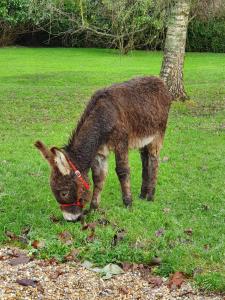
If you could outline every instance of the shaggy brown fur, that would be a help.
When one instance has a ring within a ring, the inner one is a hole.
[[[92,169],[92,174],[94,185],[94,189],[91,202],[91,208],[97,208],[99,204],[100,194],[107,171],[107,157],[109,150],[115,151],[116,167],[116,171],[121,184],[123,200],[126,206],[130,206],[132,202],[130,188],[130,173],[128,159],[128,150],[132,148],[136,148],[140,149],[143,169],[142,176],[141,198],[146,198],[151,201],[154,194],[157,174],[159,153],[163,142],[171,100],[170,96],[162,80],[156,77],[140,77],[120,84],[116,84],[104,89],[97,91],[93,96],[87,106],[78,124],[67,145],[61,149],[61,154],[68,158],[75,164],[82,174],[83,177],[87,179],[87,174],[90,168]],[[78,198],[78,192],[82,199],[87,198],[82,187],[64,161],[60,167],[64,174],[60,173],[55,163],[47,159],[52,166],[51,187],[59,203],[69,203]],[[69,207],[65,210],[71,214],[78,215],[79,208],[75,207]],[[49,150],[42,150],[37,146],[45,157]],[[57,161],[61,164],[64,158],[60,157]],[[60,192],[67,195],[67,197],[60,196]]]

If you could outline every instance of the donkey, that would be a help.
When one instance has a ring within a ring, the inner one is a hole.
[[[54,147],[50,149],[45,146],[41,141],[37,141],[35,145],[40,151],[50,165],[51,169],[50,186],[55,197],[60,206],[65,220],[70,221],[75,221],[82,217],[84,205],[88,202],[91,196],[88,175],[88,171],[92,169],[93,188],[90,209],[96,209],[99,207],[100,195],[107,172],[107,157],[110,151],[114,151],[116,164],[116,172],[120,182],[123,202],[126,207],[132,206],[132,200],[130,184],[130,171],[128,159],[128,149],[139,148],[142,162],[142,183],[140,197],[142,199],[153,200],[157,178],[158,163],[160,150],[162,146],[165,132],[171,100],[169,93],[162,80],[156,77],[142,77],[129,80],[120,84],[115,84],[107,88],[99,90],[93,95],[79,121],[77,127],[73,132],[67,144],[61,148]]]

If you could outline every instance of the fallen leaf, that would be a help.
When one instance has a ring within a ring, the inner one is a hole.
[[[105,226],[110,224],[110,221],[104,218],[100,219],[98,219],[98,224]]]
[[[204,247],[204,248],[207,252],[210,248],[209,244],[205,244]]]
[[[93,242],[95,238],[95,232],[94,228],[88,236],[87,235],[86,241],[89,242]]]
[[[26,227],[24,227],[21,231],[22,235],[26,235],[30,232],[31,228],[28,226]]]
[[[122,294],[127,295],[129,292],[128,288],[126,287],[121,286],[121,287],[118,288],[118,289],[121,295]]]
[[[5,234],[10,240],[17,240],[18,238],[18,236],[14,233],[10,231],[6,231]]]
[[[148,283],[152,285],[154,287],[160,287],[163,283],[163,282],[162,278],[158,277],[151,277],[148,279]]]
[[[85,268],[90,270],[93,266],[93,263],[89,261],[85,260],[81,265]]]
[[[37,173],[33,172],[32,172],[27,173],[31,176],[35,177],[39,177],[43,174],[41,173],[35,172]]]
[[[83,225],[82,230],[84,230],[91,229],[91,230],[95,229],[96,225],[97,225],[96,222],[92,222],[94,223],[88,223]]]
[[[123,262],[120,264],[122,268],[125,272],[127,272],[133,269],[133,263],[125,262]]]
[[[59,263],[56,258],[50,258],[52,259],[47,259],[38,261],[37,264],[42,267],[45,267],[51,265],[57,265]]]
[[[126,231],[124,229],[120,229],[120,231],[119,229],[113,237],[111,244],[114,248],[115,247],[119,241],[123,240],[126,234]]]
[[[34,240],[31,244],[32,247],[36,249],[40,249],[45,247],[45,241],[44,240],[40,241],[38,240]]]
[[[181,272],[176,272],[170,276],[169,281],[167,285],[170,289],[173,289],[180,288],[182,284],[185,280],[186,279],[183,273]]]
[[[207,211],[211,208],[206,204],[203,204],[202,206],[202,210]]]
[[[10,257],[17,257],[23,254],[24,253],[22,253],[17,249],[9,249],[9,251],[7,251],[7,255]]]
[[[50,219],[52,223],[56,223],[60,222],[60,218],[54,215],[52,215],[48,218]]]
[[[113,276],[117,275],[122,274],[124,273],[123,269],[118,266],[119,265],[113,264],[111,263],[102,268],[94,267],[92,262],[88,261],[84,261],[82,264],[82,266],[89,270],[94,272],[99,273],[104,277],[101,278],[106,279],[108,279],[112,277]]]
[[[66,244],[67,245],[71,245],[73,243],[73,239],[71,233],[67,231],[63,231],[65,232],[60,232],[62,233],[58,234],[58,236],[61,241],[62,242]]]
[[[161,159],[162,164],[163,163],[165,163],[169,161],[169,157],[165,156]]]
[[[25,264],[29,262],[30,261],[30,257],[27,256],[23,254],[21,254],[21,255],[17,257],[10,260],[9,263],[11,266],[15,266],[21,264]]]
[[[185,233],[191,236],[193,233],[193,232],[192,228],[188,228],[184,230],[184,234]]]
[[[115,275],[119,275],[124,273],[123,269],[118,266],[118,265],[110,263],[111,264],[106,265],[103,269],[102,267],[102,273],[106,274],[101,278],[105,279],[109,279],[113,276]]]
[[[36,287],[38,282],[38,281],[30,279],[25,278],[23,279],[17,279],[16,282],[17,283],[23,286],[29,286]]]
[[[18,241],[21,243],[26,245],[29,244],[29,240],[26,235],[21,235],[23,236],[18,236]]]
[[[77,249],[72,249],[65,257],[64,255],[64,260],[67,261],[76,261],[78,260],[77,257],[79,254],[79,250]]]
[[[203,269],[199,267],[198,267],[194,269],[193,274],[194,276],[200,274],[201,274],[203,273]]]
[[[49,276],[51,279],[57,279],[60,275],[64,274],[64,271],[61,269],[59,268],[55,270],[54,273]]]
[[[155,232],[156,237],[160,237],[160,236],[164,235],[165,231],[164,228],[161,228]]]
[[[28,238],[27,238],[26,234],[20,235],[18,236],[14,233],[10,231],[6,231],[5,234],[11,241],[18,241],[24,244],[28,244],[29,242]]]
[[[164,207],[163,212],[167,214],[168,213],[170,212],[170,208],[165,208]]]

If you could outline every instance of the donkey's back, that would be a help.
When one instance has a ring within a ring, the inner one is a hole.
[[[96,121],[102,128],[102,138],[104,135],[104,130],[106,136],[103,143],[106,143],[110,149],[114,149],[122,142],[127,142],[129,148],[141,148],[151,142],[153,138],[159,135],[163,136],[166,126],[171,99],[169,93],[162,80],[156,77],[140,77],[119,84],[115,84],[107,88],[97,91],[93,96],[81,120],[81,124],[90,115],[95,115]],[[79,123],[78,127],[82,125]]]

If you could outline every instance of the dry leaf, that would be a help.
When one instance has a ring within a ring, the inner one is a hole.
[[[202,210],[207,211],[210,209],[208,205],[207,204],[203,204],[202,206]]]
[[[104,218],[100,219],[98,219],[98,224],[105,226],[110,224],[110,221]]]
[[[35,240],[31,243],[31,244],[33,248],[37,249],[41,249],[41,248],[45,247],[45,241],[41,240],[43,241]]]
[[[93,242],[95,238],[95,230],[93,229],[90,234],[91,235],[87,236],[86,241],[89,242]]]
[[[129,289],[126,287],[121,286],[120,288],[119,286],[119,290],[120,294],[128,295],[127,294],[129,293]]]
[[[18,236],[14,233],[10,231],[6,231],[5,234],[10,240],[17,240],[18,238]]]
[[[165,163],[169,161],[169,157],[165,156],[161,159],[162,164],[163,163]]]
[[[125,262],[123,262],[120,264],[122,268],[125,272],[127,272],[133,269],[133,263]]]
[[[57,262],[56,258],[50,258],[52,259],[47,259],[38,261],[37,264],[41,267],[45,267],[51,265],[56,265],[58,264],[58,260]]]
[[[56,223],[60,222],[60,218],[56,217],[58,216],[52,215],[48,218],[50,219],[52,223]]]
[[[188,228],[184,230],[184,234],[185,233],[191,236],[193,233],[193,232],[192,228]]]
[[[164,207],[163,212],[167,214],[168,213],[170,212],[170,208],[165,208]]]
[[[164,235],[165,231],[164,228],[161,228],[155,232],[156,237],[160,237],[160,236]]]
[[[119,241],[123,240],[126,234],[126,231],[123,229],[118,230],[117,232],[113,237],[111,245],[114,246],[116,246]]]
[[[23,236],[24,235],[27,235],[30,231],[31,228],[29,227],[24,227],[21,232]]]
[[[162,278],[158,277],[151,277],[148,279],[148,283],[152,285],[154,287],[160,287],[163,283],[163,282]]]
[[[24,286],[29,286],[36,287],[38,282],[35,280],[25,278],[23,279],[17,279],[16,282],[21,285]]]
[[[28,238],[27,238],[26,234],[25,234],[18,236],[14,233],[10,231],[6,231],[5,234],[11,241],[18,241],[24,244],[28,244],[29,242]]]
[[[17,257],[10,260],[9,263],[11,266],[15,266],[21,264],[25,264],[29,262],[30,261],[30,257],[27,256],[23,254],[22,254]]]
[[[209,244],[205,244],[204,247],[204,248],[207,252],[210,248]]]
[[[65,232],[60,232],[62,233],[58,234],[58,236],[61,241],[62,242],[66,244],[67,245],[71,245],[73,241],[73,239],[71,233],[67,231],[63,231]]]
[[[97,224],[95,223],[97,222],[92,222],[94,223],[88,223],[83,225],[82,230],[86,230],[89,229],[94,230]]]
[[[79,250],[77,249],[72,249],[65,257],[64,255],[64,260],[67,261],[76,261],[78,260],[77,257],[79,254]]]
[[[185,277],[183,273],[181,272],[176,272],[170,276],[169,281],[167,285],[170,289],[173,289],[180,288],[182,284],[185,280]]]
[[[62,269],[58,268],[53,272],[55,273],[49,276],[51,279],[57,279],[60,275],[64,274],[64,271]]]

